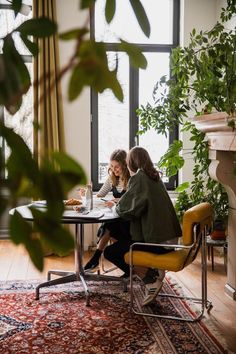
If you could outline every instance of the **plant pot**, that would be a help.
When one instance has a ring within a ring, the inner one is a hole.
[[[226,234],[225,230],[213,230],[210,235],[211,237],[211,239],[216,240],[226,240]]]
[[[213,231],[211,233],[211,238],[214,240],[225,240],[226,238],[226,225],[225,220],[219,219],[215,219],[213,225]]]

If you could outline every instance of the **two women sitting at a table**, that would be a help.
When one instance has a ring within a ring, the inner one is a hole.
[[[104,253],[105,258],[114,264],[124,272],[124,277],[129,277],[129,266],[124,260],[124,256],[129,250],[130,246],[133,242],[156,243],[161,243],[166,244],[166,248],[160,247],[156,247],[146,246],[144,250],[156,253],[166,253],[171,251],[168,248],[168,244],[176,244],[176,238],[181,236],[182,232],[172,202],[160,177],[158,172],[155,168],[147,151],[141,147],[134,147],[128,152],[127,159],[127,164],[131,177],[128,184],[127,189],[117,204],[114,203],[113,209],[121,218],[130,222],[130,229],[125,236],[123,235],[115,242],[105,248]],[[143,305],[147,305],[155,299],[162,286],[163,280],[165,275],[164,271],[148,268],[142,279],[146,286],[146,293],[143,301]]]

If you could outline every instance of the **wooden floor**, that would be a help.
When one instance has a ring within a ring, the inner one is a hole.
[[[208,298],[213,302],[213,308],[210,315],[206,315],[208,323],[213,324],[221,334],[221,340],[226,341],[229,352],[236,353],[236,303],[224,293],[224,285],[226,282],[226,276],[223,264],[223,258],[219,255],[215,257],[215,269],[212,273],[210,263],[208,266]],[[45,264],[44,271],[41,273],[36,270],[32,264],[26,251],[20,246],[17,247],[7,240],[0,240],[0,281],[15,280],[21,280],[40,279],[45,280],[48,269],[74,270],[74,258],[73,254],[65,257],[49,256],[45,257]],[[197,259],[194,263],[181,272],[169,275],[175,277],[181,285],[191,293],[199,296],[201,291],[200,280],[200,261]],[[85,260],[90,255],[85,253]]]

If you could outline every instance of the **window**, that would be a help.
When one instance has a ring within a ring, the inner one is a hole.
[[[109,26],[106,22],[104,14],[105,0],[96,0],[95,9],[91,19],[91,26],[96,41],[105,41],[107,45],[107,55],[110,68],[114,67],[117,54],[119,59],[118,77],[124,92],[124,102],[120,103],[108,89],[101,94],[92,93],[92,177],[94,189],[98,189],[107,176],[107,169],[111,152],[115,149],[120,148],[127,150],[136,145],[142,146],[148,150],[153,161],[157,163],[172,141],[177,138],[178,130],[164,137],[151,130],[141,136],[137,135],[139,124],[136,110],[139,106],[148,103],[153,104],[152,94],[155,83],[164,75],[170,76],[169,59],[171,50],[179,44],[179,0],[141,0],[151,24],[151,33],[150,38],[145,37],[138,25],[137,21],[127,0],[118,0],[115,17]],[[140,46],[148,62],[147,70],[137,70],[131,67],[128,56],[123,52],[115,52],[115,44],[119,41],[119,37]],[[173,178],[167,178],[163,176],[164,181],[168,189],[175,189],[177,181],[177,176]]]
[[[32,85],[28,92],[24,95],[21,108],[14,116],[10,115],[6,109],[0,106],[0,119],[4,121],[5,125],[14,129],[24,140],[33,152],[33,123],[32,125],[33,117],[33,92]],[[0,38],[4,37],[8,33],[25,21],[32,17],[32,0],[24,0],[23,3],[26,7],[22,8],[22,13],[19,13],[15,18],[14,12],[11,8],[9,1],[0,0]],[[32,55],[24,45],[19,36],[17,32],[13,36],[15,43],[17,49],[25,62],[30,74],[31,78],[31,83],[33,80],[33,70]],[[2,138],[0,141],[0,145],[2,148],[3,154],[3,158],[5,161],[8,157],[10,152],[8,147]],[[3,42],[0,39],[0,54],[1,56]],[[7,178],[6,172],[3,178]]]

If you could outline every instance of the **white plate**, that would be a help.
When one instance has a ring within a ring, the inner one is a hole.
[[[41,200],[37,201],[32,202],[31,206],[32,204],[34,207],[41,208],[45,208],[47,205],[46,200]],[[80,207],[84,205],[81,204],[77,204],[79,205],[64,205],[66,211],[67,210],[73,210],[73,207],[80,206]],[[65,204],[65,201],[64,202]]]
[[[47,200],[40,200],[38,201],[34,201],[30,204],[33,206],[38,208],[42,208],[40,207],[45,208],[47,206],[46,201]]]
[[[84,205],[80,204],[78,205],[64,205],[66,211],[67,210],[74,210],[74,207],[81,207]]]
[[[63,217],[73,218],[77,218],[90,219],[99,219],[104,216],[104,212],[100,211],[96,211],[92,210],[93,211],[83,213],[79,213],[75,211],[65,211],[63,215]]]

